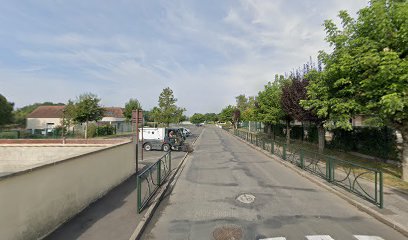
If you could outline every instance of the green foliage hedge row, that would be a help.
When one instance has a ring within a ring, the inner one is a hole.
[[[89,124],[88,127],[88,137],[90,138],[98,136],[104,136],[116,134],[116,129],[114,126],[108,125],[97,126],[96,124]]]
[[[339,129],[332,130],[333,135],[332,140],[326,143],[327,148],[356,152],[379,158],[395,160],[399,159],[398,156],[398,152],[395,131],[387,127],[380,128],[368,127],[354,127],[352,131],[350,131]],[[291,126],[291,139],[310,142],[317,144],[318,142],[318,136],[317,127],[313,125],[306,126]],[[278,124],[273,126],[275,137],[276,137],[282,140],[286,137],[285,131],[286,127],[284,124]],[[302,136],[303,129],[305,131]]]
[[[362,127],[354,127],[352,131],[347,131],[339,129],[333,130],[333,137],[331,141],[326,146],[330,148],[341,149],[347,151],[352,151],[377,157],[384,159],[389,159],[398,160],[398,152],[395,131],[387,127],[380,128]]]

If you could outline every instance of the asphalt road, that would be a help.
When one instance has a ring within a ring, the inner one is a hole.
[[[267,239],[282,240],[286,239],[335,240],[357,239],[362,240],[395,240],[408,239],[396,231],[353,207],[342,199],[302,177],[282,165],[251,148],[220,129],[213,127],[206,127],[201,137],[197,142],[194,153],[187,159],[187,163],[172,192],[166,198],[154,215],[150,224],[146,229],[142,239]]]

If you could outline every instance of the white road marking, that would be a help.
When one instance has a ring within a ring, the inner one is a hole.
[[[376,236],[359,235],[358,235],[354,235],[355,238],[359,240],[384,240],[383,238]]]
[[[275,237],[273,238],[268,238],[258,239],[261,240],[286,240],[286,238],[284,237]]]
[[[330,237],[332,236],[326,235],[309,235],[311,236],[307,236],[305,237],[309,240],[334,240],[334,239]]]

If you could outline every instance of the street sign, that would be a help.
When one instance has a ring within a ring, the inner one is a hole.
[[[141,110],[133,110],[132,113],[132,123],[136,124],[137,123],[143,123],[143,111]]]

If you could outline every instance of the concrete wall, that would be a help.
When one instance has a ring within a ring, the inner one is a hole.
[[[0,239],[35,239],[40,238],[49,233],[61,224],[78,213],[91,203],[105,194],[109,190],[129,177],[135,170],[135,156],[134,145],[131,141],[122,144],[61,161],[57,163],[43,166],[24,172],[0,178]]]

